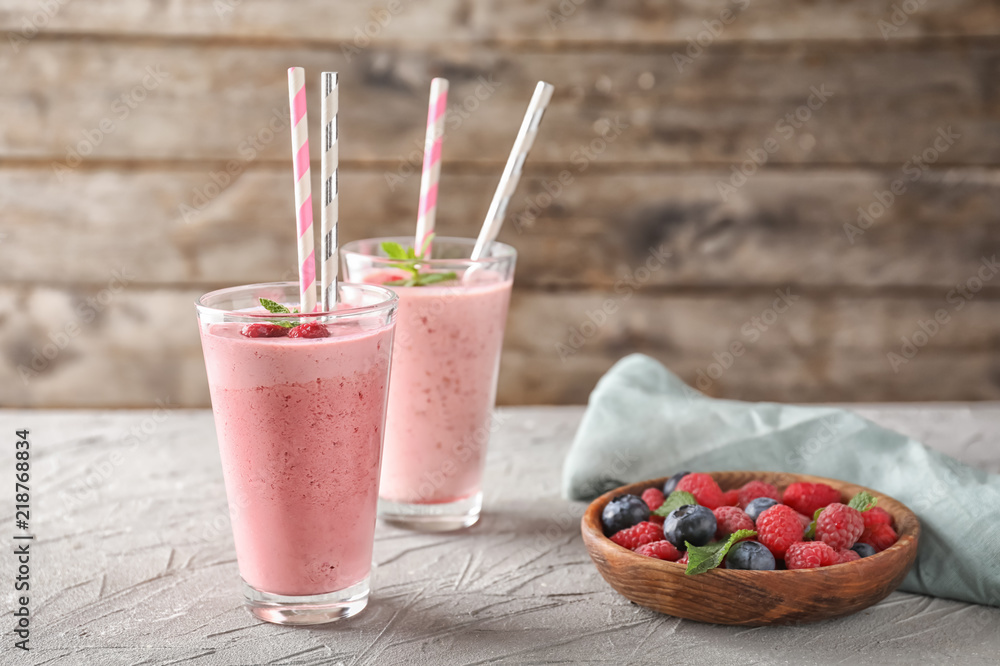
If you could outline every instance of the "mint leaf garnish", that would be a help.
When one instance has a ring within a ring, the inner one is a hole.
[[[454,272],[448,272],[446,273],[438,273],[420,274],[415,278],[416,286],[421,286],[457,279],[457,274]]]
[[[384,242],[380,244],[382,249],[386,254],[386,255],[393,259],[400,260],[404,260],[408,259],[407,253],[399,243],[391,242]]]
[[[697,505],[696,499],[691,493],[684,491],[673,491],[666,499],[661,506],[651,513],[655,515],[665,517],[674,510],[685,505]]]
[[[272,300],[264,298],[260,298],[259,300],[262,307],[263,307],[273,314],[292,314],[297,313],[297,309],[293,310],[290,310],[286,307]],[[295,323],[285,320],[271,320],[269,322],[285,328],[293,328]]]
[[[259,298],[261,306],[268,310],[270,312],[276,314],[291,314],[291,311],[286,307],[272,300],[264,298]]]
[[[689,561],[685,572],[688,576],[703,573],[720,565],[732,546],[739,541],[747,538],[756,536],[757,532],[753,530],[738,530],[730,535],[727,540],[714,542],[700,547],[694,546],[686,542]]]
[[[403,278],[385,282],[384,286],[401,286],[405,287],[422,286],[458,279],[456,272],[437,273],[421,273],[420,259],[412,246],[404,249],[399,243],[391,242],[382,242],[381,248],[389,258],[398,261],[397,267],[411,274],[409,278]],[[421,252],[421,256],[426,252],[434,236],[432,233],[425,242]]]
[[[866,511],[874,507],[877,503],[877,497],[866,491],[861,491],[852,498],[848,504],[848,506],[862,512]]]
[[[804,534],[804,539],[814,539],[816,534],[816,529],[817,521],[818,517],[823,510],[823,508],[819,508],[814,511],[813,519],[810,523],[807,530]]]

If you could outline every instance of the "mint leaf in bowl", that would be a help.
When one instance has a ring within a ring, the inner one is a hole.
[[[651,513],[658,516],[665,517],[678,508],[685,505],[697,505],[697,500],[691,493],[684,491],[673,491],[661,505],[661,506]]]
[[[814,512],[812,520],[804,534],[803,538],[807,540],[815,539],[817,522],[818,517],[823,510],[823,508],[818,508]]]
[[[866,491],[860,491],[849,501],[848,506],[855,509],[860,512],[864,512],[874,507],[877,503],[877,497]]]
[[[685,573],[689,575],[696,575],[718,567],[722,562],[732,546],[736,543],[744,539],[756,536],[757,532],[753,530],[737,530],[724,541],[718,541],[699,547],[686,542],[689,561]]]

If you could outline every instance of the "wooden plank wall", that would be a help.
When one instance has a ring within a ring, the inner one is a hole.
[[[948,2],[832,0],[796,4],[771,0],[549,0],[399,0],[371,3],[259,0],[91,2],[0,0],[0,350],[0,406],[204,406],[208,399],[191,301],[217,286],[287,278],[295,267],[285,68],[341,71],[342,239],[411,232],[414,221],[424,109],[429,78],[446,75],[451,85],[438,226],[443,233],[475,234],[535,81],[545,78],[557,89],[501,239],[518,246],[520,257],[498,398],[505,404],[583,402],[598,377],[628,351],[648,352],[714,396],[791,401],[1000,399],[1000,277],[991,261],[1000,245],[1000,5],[973,0]],[[314,86],[309,113],[319,117]]]

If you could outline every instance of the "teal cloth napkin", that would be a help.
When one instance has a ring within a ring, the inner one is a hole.
[[[902,585],[902,590],[1000,607],[1000,476],[967,466],[903,435],[881,427],[849,411],[835,408],[731,401],[709,398],[691,388],[653,359],[636,353],[621,360],[597,383],[563,469],[563,495],[570,500],[589,500],[621,484],[670,475],[687,468],[694,471],[762,470],[819,475],[856,483],[885,493],[901,501],[918,515],[922,529],[916,563]]]

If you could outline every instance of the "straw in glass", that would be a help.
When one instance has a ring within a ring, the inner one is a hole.
[[[471,256],[474,261],[481,258],[484,252],[496,238],[503,223],[507,208],[520,179],[524,163],[537,135],[540,122],[554,90],[551,84],[541,81],[537,85],[526,112],[496,191],[493,198]]]
[[[441,161],[441,156],[449,83],[445,78],[434,78],[431,82],[426,131],[417,224],[414,249],[418,256],[431,255],[431,242],[435,227],[436,207]]]
[[[315,262],[313,242],[313,215],[311,197],[309,147],[308,142],[305,81],[304,70],[298,66],[288,69],[289,96],[292,125],[291,131],[298,244],[300,311],[304,313],[314,312],[316,303],[315,284]]]
[[[323,185],[323,204],[321,210],[321,283],[322,311],[327,312],[333,310],[338,299],[337,279],[338,265],[337,252],[338,240],[337,229],[339,214],[339,140],[338,121],[339,99],[339,78],[337,72],[322,72],[321,85],[323,92],[321,104],[321,115],[323,126],[323,149],[321,161],[321,178]]]

